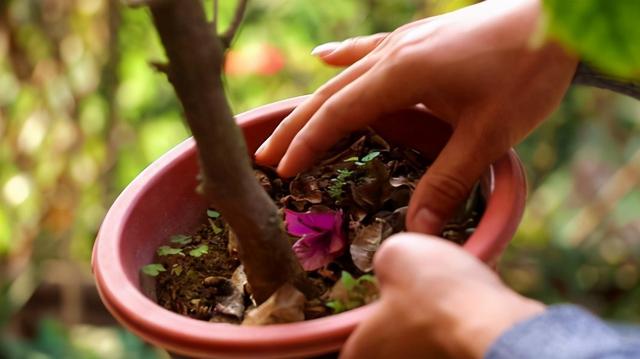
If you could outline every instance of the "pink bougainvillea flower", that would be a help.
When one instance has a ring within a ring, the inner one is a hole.
[[[342,228],[343,215],[341,210],[318,213],[310,212],[300,213],[289,210],[285,210],[285,220],[288,233],[295,236],[301,237],[293,246],[293,250],[305,271],[310,271],[318,269],[328,264],[343,252],[346,244],[346,237]]]

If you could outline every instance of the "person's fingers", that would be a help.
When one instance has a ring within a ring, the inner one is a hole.
[[[301,104],[279,124],[271,135],[258,149],[255,154],[255,158],[258,163],[269,165],[274,165],[278,163],[284,155],[291,142],[296,135],[304,126],[318,109],[332,96],[350,83],[359,78],[375,65],[375,59],[371,58],[367,58],[360,61],[350,67],[326,83],[317,90],[305,101]]]
[[[491,136],[477,128],[470,126],[460,126],[454,130],[451,138],[433,164],[422,178],[411,198],[406,220],[407,230],[415,232],[438,235],[444,224],[454,213],[461,203],[466,199],[474,184],[493,161],[508,148],[502,139]]]
[[[358,325],[354,332],[350,336],[340,352],[339,359],[357,359],[361,358],[374,359],[393,358],[386,351],[389,347],[389,338],[385,338],[380,328],[387,328],[398,322],[393,318],[389,318],[389,311],[385,309],[384,298],[375,304],[375,310],[371,316],[365,321]]]
[[[342,138],[354,131],[365,127],[381,115],[390,111],[407,107],[418,101],[418,93],[416,88],[412,94],[412,88],[406,86],[404,75],[398,72],[398,67],[380,63],[368,72],[342,89],[323,104],[301,130],[296,134],[281,161],[278,167],[278,173],[283,176],[292,176],[304,170]]]
[[[312,55],[319,57],[322,61],[330,65],[337,66],[347,66],[352,64],[364,57],[379,46],[389,33],[379,33],[373,35],[350,38],[341,42],[332,42],[320,45],[312,50]]]
[[[373,264],[377,280],[380,288],[399,287],[410,285],[415,280],[412,274],[416,274],[416,269],[425,264],[434,262],[429,258],[434,256],[438,257],[448,250],[451,243],[435,236],[404,232],[396,234],[386,239],[376,253],[373,260]]]

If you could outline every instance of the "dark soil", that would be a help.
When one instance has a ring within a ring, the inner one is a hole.
[[[327,252],[310,259],[294,248],[303,265],[315,267],[318,260],[328,261],[319,268],[308,270],[309,275],[325,293],[320,298],[304,302],[304,319],[311,319],[350,309],[367,303],[378,297],[370,266],[370,260],[380,243],[391,234],[404,230],[404,217],[411,193],[430,163],[414,150],[390,146],[373,132],[362,132],[346,138],[316,166],[292,179],[280,179],[273,169],[259,166],[255,170],[256,177],[281,209],[313,217],[313,213],[336,213],[339,228],[320,235],[335,241],[344,240],[344,247],[338,252]],[[245,309],[253,306],[242,271],[237,269],[240,264],[235,251],[233,234],[218,211],[208,210],[208,222],[193,234],[172,236],[166,246],[159,248],[155,263],[150,265],[158,271],[143,269],[143,282],[155,281],[151,287],[159,304],[167,309],[196,319],[219,322],[241,323]],[[444,228],[442,236],[462,245],[473,232],[484,209],[484,201],[477,187],[454,218]],[[292,243],[302,239],[292,235]],[[316,241],[311,248],[315,250],[318,243],[325,243]],[[287,224],[290,233],[295,231]]]

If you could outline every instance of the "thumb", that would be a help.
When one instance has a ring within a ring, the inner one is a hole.
[[[454,131],[452,137],[422,178],[411,198],[407,215],[406,224],[409,231],[422,233],[439,235],[445,222],[452,216],[460,205],[467,197],[476,182],[494,159],[494,153],[498,152],[494,143],[478,138],[477,134],[459,128]]]
[[[365,56],[378,47],[379,44],[387,37],[388,33],[380,33],[372,35],[351,38],[340,42],[331,42],[320,45],[312,50],[312,55],[319,57],[324,62],[330,65],[337,66],[346,66],[351,65]]]

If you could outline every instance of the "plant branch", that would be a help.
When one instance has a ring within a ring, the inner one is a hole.
[[[233,19],[228,28],[224,34],[220,35],[221,42],[225,48],[229,48],[240,26],[244,15],[246,10],[248,0],[239,0],[236,7]]]
[[[217,0],[213,0],[213,16],[212,23],[213,31],[216,35],[217,33],[217,28],[219,16],[219,1]]]
[[[193,134],[198,150],[203,180],[203,188],[207,200],[219,210],[234,231],[238,239],[240,259],[244,265],[254,298],[260,304],[286,282],[290,282],[308,296],[315,295],[305,274],[293,253],[276,206],[257,181],[252,168],[247,148],[240,130],[236,124],[226,99],[221,78],[224,50],[222,43],[212,32],[200,0],[166,0],[150,5],[153,20],[169,60],[166,72],[182,104],[187,122]]]
[[[640,82],[603,74],[599,72],[589,65],[583,62],[580,62],[573,80],[573,83],[579,85],[583,85],[606,89],[632,97],[640,100]]]

